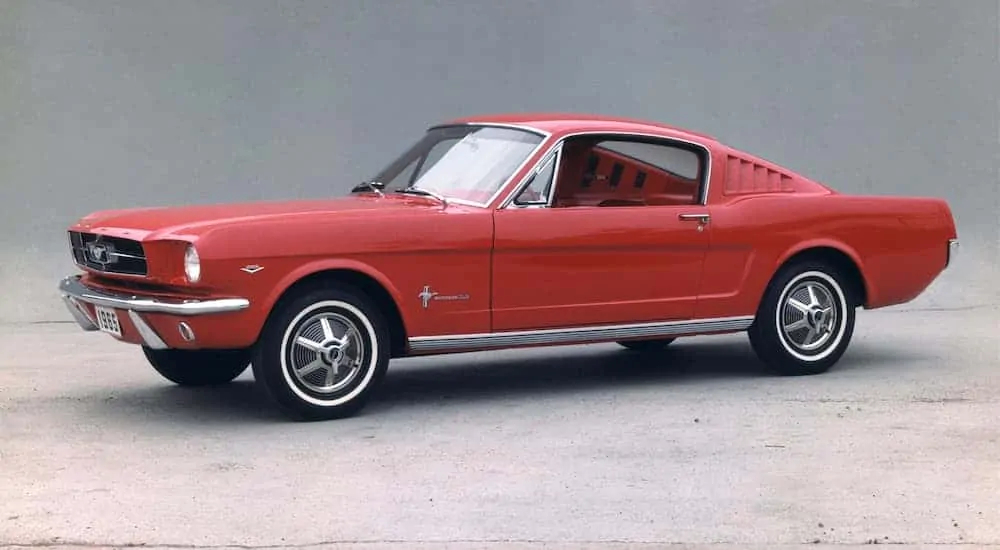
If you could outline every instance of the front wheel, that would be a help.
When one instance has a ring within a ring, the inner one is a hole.
[[[854,330],[856,309],[851,287],[846,277],[836,269],[822,262],[807,261],[782,269],[768,287],[753,323],[748,332],[751,344],[758,357],[772,369],[781,375],[803,375],[818,374],[829,370],[841,357],[847,349]]]
[[[290,416],[303,420],[323,420],[351,416],[362,408],[387,369],[390,353],[388,328],[380,310],[362,293],[339,283],[334,287],[314,287],[280,303],[264,327],[252,364],[255,377],[274,401]]]
[[[144,346],[142,350],[147,360],[159,374],[168,380],[182,386],[204,386],[228,383],[238,376],[248,367],[250,360],[250,351],[245,349],[225,350],[214,350],[154,349]]]

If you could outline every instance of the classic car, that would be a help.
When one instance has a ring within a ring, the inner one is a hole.
[[[172,383],[187,386],[227,383],[252,365],[253,376],[280,409],[297,419],[327,419],[354,415],[368,402],[392,358],[537,346],[614,342],[633,352],[659,350],[679,337],[746,332],[757,356],[778,376],[823,373],[840,359],[852,338],[857,308],[880,308],[914,300],[950,264],[958,243],[952,212],[944,199],[849,195],[707,135],[650,121],[574,114],[511,114],[458,119],[426,129],[410,148],[352,191],[321,200],[270,201],[97,211],[68,227],[70,250],[79,272],[60,281],[60,294],[79,326],[139,346],[153,368]]]

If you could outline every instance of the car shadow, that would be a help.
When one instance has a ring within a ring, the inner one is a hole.
[[[400,360],[392,366],[367,410],[374,412],[399,406],[414,407],[446,400],[453,404],[494,399],[530,399],[534,396],[621,390],[641,386],[672,386],[707,383],[717,380],[776,378],[754,354],[747,340],[738,338],[725,341],[677,341],[666,349],[650,352],[634,352],[612,345],[577,346],[534,351],[520,350],[499,355],[465,354]],[[920,356],[894,349],[858,345],[850,350],[831,371],[820,377],[845,375],[854,370],[901,367]]]
[[[385,379],[361,415],[368,416],[405,408],[410,415],[422,408],[437,408],[445,401],[450,406],[500,399],[507,401],[571,393],[581,395],[593,392],[613,392],[641,386],[672,386],[709,383],[713,380],[766,378],[772,376],[754,354],[745,339],[734,338],[722,341],[678,341],[666,349],[653,352],[633,352],[614,345],[599,345],[451,355],[396,360],[392,363]],[[94,396],[102,414],[124,415],[131,421],[155,421],[179,423],[210,423],[233,424],[287,421],[262,394],[248,371],[231,384],[206,388],[181,388],[167,384],[115,392],[110,396]],[[850,376],[850,371],[901,367],[920,357],[909,351],[875,345],[858,344],[851,349],[830,373],[819,376]]]
[[[530,398],[535,395],[599,391],[654,384],[677,384],[709,379],[757,377],[766,373],[763,365],[740,344],[684,345],[678,342],[666,349],[650,352],[636,352],[608,346],[587,346],[564,348],[561,353],[548,350],[537,352],[522,350],[491,357],[480,354],[467,354],[403,360],[390,369],[378,392],[377,401],[384,403],[403,401],[415,404],[447,398],[471,401],[501,397],[505,399]]]

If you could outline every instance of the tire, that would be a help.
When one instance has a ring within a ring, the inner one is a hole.
[[[660,350],[665,348],[673,342],[676,338],[661,338],[659,339],[637,340],[621,341],[616,343],[621,346],[632,351],[644,352]]]
[[[247,369],[251,358],[251,352],[245,349],[227,350],[213,350],[153,349],[143,346],[142,350],[147,360],[159,374],[168,380],[182,386],[194,387],[224,384],[230,382]]]
[[[364,293],[338,282],[335,288],[313,287],[279,302],[264,328],[254,354],[253,371],[257,382],[286,415],[298,420],[326,420],[352,416],[362,409],[386,372],[390,356],[390,337],[387,324],[381,312]],[[300,337],[311,343],[303,345]]]
[[[848,278],[837,269],[821,261],[810,260],[796,263],[780,270],[767,288],[753,323],[748,331],[750,342],[757,356],[776,374],[789,376],[821,374],[838,362],[848,347],[854,331],[857,301]],[[808,314],[801,311],[802,304],[807,306]]]

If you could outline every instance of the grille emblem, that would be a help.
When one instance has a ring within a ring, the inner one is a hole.
[[[112,263],[113,255],[108,245],[96,241],[87,245],[87,253],[91,260],[99,264],[104,265]]]

